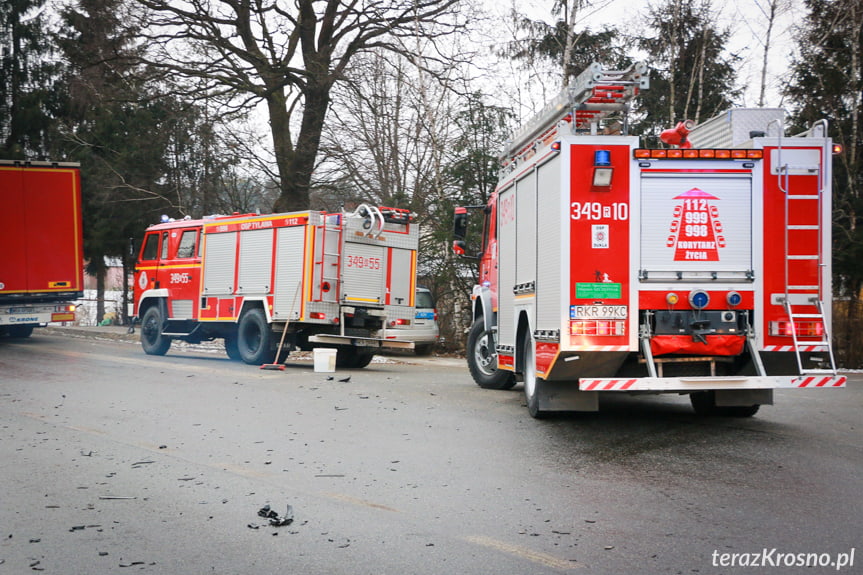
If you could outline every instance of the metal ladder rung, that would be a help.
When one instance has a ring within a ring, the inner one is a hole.
[[[809,318],[818,318],[823,320],[824,318],[825,317],[821,314],[799,314],[794,313],[790,314],[790,319]]]
[[[802,375],[816,375],[820,374],[831,375],[835,375],[837,371],[829,369],[807,369],[801,372]]]
[[[816,290],[820,287],[817,285],[788,285],[787,287],[789,291],[792,290]],[[791,294],[794,295],[809,295],[807,294]],[[817,294],[811,294],[814,296]]]
[[[816,254],[812,255],[788,255],[786,256],[788,260],[816,260],[820,257]]]

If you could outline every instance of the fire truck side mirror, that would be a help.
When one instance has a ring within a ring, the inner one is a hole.
[[[454,218],[454,224],[453,235],[457,240],[461,240],[461,244],[463,245],[467,235],[468,215],[465,208],[457,208]]]
[[[468,213],[465,207],[460,207],[455,210],[453,233],[455,238],[452,249],[455,254],[460,257],[471,257],[466,255],[466,240],[468,225]]]
[[[129,238],[129,255],[133,262],[135,260],[137,255],[136,252],[135,239],[133,238]]]

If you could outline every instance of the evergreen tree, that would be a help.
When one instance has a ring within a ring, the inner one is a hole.
[[[165,194],[164,184],[166,171],[164,158],[166,126],[171,117],[170,110],[156,99],[141,105],[135,101],[146,92],[142,85],[128,83],[127,77],[134,51],[134,34],[121,28],[124,6],[122,0],[81,0],[61,10],[62,28],[55,39],[69,65],[63,83],[68,96],[68,111],[63,123],[63,144],[69,158],[81,163],[84,224],[84,255],[88,262],[87,271],[96,278],[99,303],[96,320],[102,319],[106,257],[121,257],[127,270],[131,268],[128,246],[129,237],[139,237],[146,225],[157,222],[160,213],[167,212],[173,203]]]
[[[577,17],[579,10],[589,8],[593,2],[585,0],[555,0],[552,7],[552,13],[557,19],[553,24],[516,14],[517,27],[522,31],[527,33],[527,37],[510,43],[505,54],[515,59],[528,62],[538,58],[551,62],[559,71],[565,84],[585,70],[591,63],[598,62],[610,69],[626,67],[632,63],[625,53],[620,33],[613,27],[606,27],[598,32],[577,28]]]
[[[0,159],[48,159],[51,154],[52,135],[56,116],[62,112],[63,102],[55,85],[61,66],[53,57],[51,41],[44,13],[45,0],[4,0],[0,5]]]
[[[863,200],[860,195],[863,182],[863,166],[861,158],[863,91],[863,4],[860,0],[806,0],[808,15],[801,25],[797,40],[799,55],[793,61],[791,79],[784,92],[793,106],[793,120],[799,130],[824,118],[828,121],[829,135],[844,147],[844,152],[833,161],[834,249],[834,286],[843,294],[856,299],[863,287],[863,268],[859,265],[863,257]]]
[[[658,133],[682,120],[704,121],[730,108],[742,91],[735,87],[737,55],[726,53],[730,30],[718,30],[709,0],[671,0],[661,5],[651,7],[648,16],[647,33],[637,40],[637,45],[647,53],[651,71],[650,86],[639,98],[641,116],[633,126],[633,133],[647,135],[646,145],[658,145]]]

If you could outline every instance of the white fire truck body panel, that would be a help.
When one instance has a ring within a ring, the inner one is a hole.
[[[566,171],[568,163],[561,154],[552,154],[537,165],[538,213],[537,256],[537,286],[542,286],[537,291],[536,304],[537,308],[536,325],[537,330],[543,332],[560,332],[564,327],[564,322],[568,319],[562,314],[561,296],[569,291],[566,286],[568,278],[564,277],[564,272],[567,268],[565,258],[569,252],[564,247],[565,226],[568,222],[569,206],[568,198],[559,192],[563,175]]]
[[[649,280],[682,278],[696,280],[744,280],[752,275],[752,174],[716,170],[711,166],[691,167],[705,170],[695,178],[688,173],[675,174],[642,172],[641,183],[640,235],[641,241],[641,275]],[[679,234],[688,230],[687,240],[678,240]],[[697,197],[683,197],[688,194]]]
[[[213,234],[207,235],[206,249],[208,256],[204,259],[203,272],[203,296],[229,295],[233,294],[234,289],[233,285],[235,273],[236,258],[232,257],[236,250],[237,234],[233,233]]]
[[[301,227],[287,227],[278,229],[273,311],[272,315],[273,319],[292,321],[299,319],[300,313],[297,303],[300,296],[301,285],[297,279],[303,277],[303,268],[305,251],[304,246],[308,229]],[[320,278],[315,278],[316,284],[320,282]]]

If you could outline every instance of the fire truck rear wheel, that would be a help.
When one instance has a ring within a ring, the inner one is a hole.
[[[142,318],[140,332],[140,339],[144,352],[149,355],[165,355],[171,346],[172,338],[162,334],[165,321],[163,314],[159,306],[155,305],[147,309]]]
[[[224,341],[225,349],[228,356],[231,360],[238,361],[242,360],[242,357],[240,353],[239,346],[238,335],[234,333],[224,337]]]
[[[528,410],[530,415],[535,418],[542,419],[547,413],[539,408],[539,392],[544,380],[537,378],[536,367],[534,341],[529,335],[525,340],[523,358],[523,373],[525,397]]]
[[[690,401],[696,414],[703,416],[749,417],[753,416],[759,411],[760,405],[742,406],[716,406],[715,391],[703,391],[701,392],[695,392],[690,394]]]
[[[238,327],[238,345],[240,358],[247,364],[254,365],[260,365],[272,361],[274,352],[274,337],[263,310],[256,308],[247,311],[241,316]]]
[[[351,347],[343,347],[338,349],[336,359],[336,368],[353,368],[360,369],[369,365],[373,358],[374,353],[362,352],[357,348]]]
[[[474,323],[469,331],[467,343],[467,360],[470,372],[474,380],[481,388],[502,390],[511,389],[516,383],[512,373],[498,369],[497,360],[497,353],[495,349],[492,334],[485,331],[483,318],[479,318]]]

